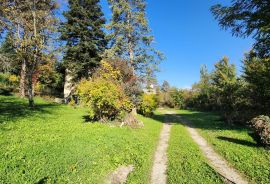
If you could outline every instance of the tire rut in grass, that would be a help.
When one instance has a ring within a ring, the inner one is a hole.
[[[213,149],[202,136],[200,136],[196,129],[192,127],[192,122],[189,121],[178,116],[181,121],[182,122],[183,122],[191,136],[194,141],[198,145],[202,152],[209,162],[210,166],[224,178],[226,183],[246,184],[248,183],[246,179],[241,176],[234,168],[230,167],[226,160],[225,160],[213,150]]]
[[[150,183],[153,184],[166,184],[167,182],[167,176],[166,172],[167,168],[167,159],[168,161],[167,155],[168,141],[169,141],[171,126],[172,126],[169,122],[165,122],[161,131],[159,140],[156,152],[155,153],[152,171],[151,175],[151,179]],[[168,114],[172,114],[172,112],[168,111],[170,112],[165,112]]]

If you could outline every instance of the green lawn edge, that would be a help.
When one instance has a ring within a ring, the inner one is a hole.
[[[213,113],[200,112],[185,110],[177,110],[177,113],[189,120],[193,122],[193,125],[199,132],[212,146],[216,151],[220,154],[234,167],[245,176],[248,178],[251,183],[270,183],[270,151],[263,148],[257,146],[253,139],[248,135],[248,129],[243,126],[230,126],[224,123],[217,114]]]

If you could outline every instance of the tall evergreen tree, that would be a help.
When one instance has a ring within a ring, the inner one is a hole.
[[[106,47],[105,34],[103,28],[105,23],[105,19],[99,4],[99,0],[69,0],[69,10],[63,13],[67,21],[62,24],[60,29],[61,35],[61,39],[66,42],[66,51],[64,56],[64,60],[65,66],[71,73],[72,77],[75,81],[80,79],[83,77],[89,77],[93,73],[93,69],[98,65],[101,59],[101,55]]]
[[[150,34],[150,30],[148,26],[148,22],[146,16],[146,5],[145,0],[107,0],[111,6],[112,14],[112,18],[109,24],[107,25],[107,29],[110,30],[109,38],[110,42],[110,48],[105,52],[105,56],[111,58],[119,57],[128,61],[133,68],[133,70],[138,72],[147,76],[152,75],[154,70],[156,69],[158,63],[162,57],[161,53],[152,48],[152,44],[154,39],[152,35]]]
[[[225,57],[215,64],[215,68],[212,74],[212,82],[214,93],[214,97],[216,101],[216,105],[223,115],[227,122],[231,124],[233,122],[233,118],[235,118],[236,114],[233,114],[236,112],[235,97],[236,91],[238,87],[237,85],[237,81],[236,70],[235,65],[229,63],[229,61],[227,57]]]
[[[252,106],[254,111],[258,112],[258,114],[256,115],[263,114],[270,114],[270,62],[270,58],[261,58],[257,56],[255,52],[252,51],[247,54],[246,54],[244,59],[243,62],[244,66],[243,67],[243,76],[246,81],[247,81],[248,85],[249,93],[249,97],[252,101]]]
[[[195,94],[196,92],[197,94],[196,100],[197,102],[197,108],[205,110],[210,110],[214,109],[215,106],[211,104],[213,99],[211,97],[212,91],[211,78],[211,74],[209,73],[207,68],[206,65],[202,65],[200,69],[200,81],[197,83],[193,84],[192,88]]]

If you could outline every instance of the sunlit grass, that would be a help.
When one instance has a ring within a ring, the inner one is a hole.
[[[207,164],[206,160],[203,156],[197,145],[194,143],[189,134],[183,126],[184,125],[177,124],[172,127],[171,138],[169,144],[168,156],[169,160],[168,171],[168,183],[174,184],[177,183],[203,183],[207,184],[212,183],[223,183],[221,179],[215,171]]]
[[[152,156],[155,150],[155,146],[158,139],[161,126],[160,122],[148,118],[138,117],[144,122],[145,126],[141,129],[137,129],[113,127],[97,123],[85,123],[84,116],[87,115],[87,110],[83,108],[77,108],[75,109],[65,105],[60,105],[46,102],[41,99],[36,99],[37,106],[34,110],[27,107],[27,101],[13,96],[6,97],[0,95],[0,181],[4,183],[35,183],[39,182],[58,183],[102,183],[103,179],[113,170],[122,165],[134,164],[135,168],[128,179],[128,183],[148,183],[152,161]]]
[[[175,110],[167,109],[159,109],[156,114],[155,118],[161,121],[166,121],[172,124],[168,149],[168,166],[167,171],[168,179],[168,183],[174,184],[177,183],[203,183],[207,184],[214,183],[223,183],[219,175],[208,165],[207,161],[202,154],[199,148],[196,144],[192,139],[186,129],[181,123],[178,117],[173,114],[167,113]]]
[[[229,126],[220,120],[219,116],[212,113],[207,113],[187,111],[182,110],[178,111],[182,116],[192,121],[203,137],[204,137],[213,145],[214,149],[218,151],[228,162],[242,173],[247,176],[249,180],[253,183],[270,183],[270,152],[261,147],[258,147],[251,137],[248,135],[248,131],[246,127],[241,127]]]

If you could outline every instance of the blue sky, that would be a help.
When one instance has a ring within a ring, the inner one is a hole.
[[[231,61],[236,64],[238,72],[240,75],[241,67],[241,61],[245,52],[249,51],[252,45],[253,41],[250,37],[245,39],[233,37],[229,31],[221,30],[217,22],[213,17],[209,9],[213,5],[217,3],[227,4],[229,0],[147,0],[147,15],[150,27],[155,38],[155,46],[165,54],[166,58],[160,65],[160,72],[156,74],[160,84],[163,80],[167,80],[171,85],[181,88],[188,88],[195,82],[199,80],[199,75],[200,65],[205,64],[210,71],[213,67],[214,63],[224,56],[228,56]],[[105,0],[101,1],[106,16],[108,17],[110,13]]]
[[[221,30],[209,10],[210,6],[217,3],[228,4],[229,0],[147,0],[147,15],[150,27],[155,38],[155,47],[164,53],[167,58],[160,65],[160,72],[156,74],[160,84],[166,79],[172,86],[175,86],[181,88],[189,88],[195,82],[199,80],[199,75],[200,65],[205,64],[210,71],[213,67],[214,63],[226,55],[237,66],[238,74],[240,74],[241,68],[241,60],[245,52],[249,51],[252,45],[253,41],[250,37],[245,39],[233,37],[229,31]],[[103,8],[106,18],[110,17],[110,12],[106,0],[101,0],[101,4]],[[66,0],[58,0],[62,2]]]

